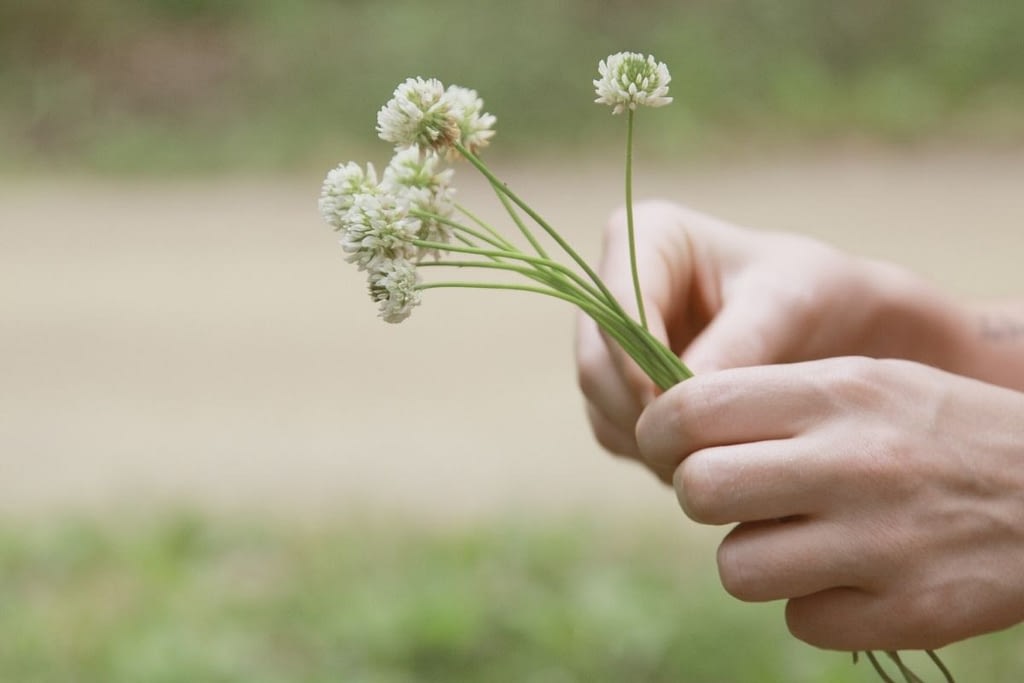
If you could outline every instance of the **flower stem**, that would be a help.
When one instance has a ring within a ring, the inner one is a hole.
[[[640,286],[636,255],[635,234],[633,208],[632,175],[633,140],[635,109],[629,108],[627,118],[627,133],[625,171],[625,197],[630,264],[634,291],[640,323],[644,329],[649,329]]]
[[[895,663],[906,683],[924,683],[922,679],[906,666],[899,655],[897,651],[886,651],[886,655]]]
[[[927,650],[926,653],[943,675],[946,683],[955,683],[953,675],[938,655],[932,650]]]
[[[535,266],[539,270],[551,270],[559,272],[573,281],[583,290],[596,299],[615,309],[613,300],[609,302],[603,294],[570,268],[562,264],[547,258],[533,256],[517,251],[483,249],[478,247],[470,246],[464,246],[414,239],[410,241],[413,245],[429,249],[476,255],[494,259],[510,259],[525,262]]]
[[[460,143],[455,143],[456,150],[482,173],[494,187],[506,196],[543,229],[584,272],[594,283],[608,299],[610,303],[618,307],[617,301],[597,274],[560,234],[523,200],[519,197],[488,168],[477,156],[473,154]]]
[[[905,683],[924,683],[922,679],[903,662],[898,652],[894,651],[885,651],[884,653],[896,666]],[[874,651],[865,651],[864,653],[881,680],[885,683],[897,683],[885,670]],[[943,676],[945,683],[956,683],[953,675],[936,653],[930,649],[925,652],[939,670]],[[853,659],[855,665],[858,660],[859,652],[853,652]]]
[[[456,208],[478,226],[484,230],[494,238],[501,243],[504,248],[513,249],[514,245],[506,239],[500,233],[487,223],[466,208],[460,204],[455,204]],[[493,244],[497,243],[490,240],[486,240]]]
[[[415,286],[420,290],[439,288],[452,288],[510,290],[536,293],[560,299],[573,304],[589,316],[633,358],[658,387],[665,390],[691,375],[676,357],[669,352],[675,363],[670,362],[658,349],[664,347],[659,341],[644,332],[635,321],[623,317],[616,311],[609,310],[607,305],[584,296],[574,289],[565,290],[553,284],[545,287],[506,283],[491,283],[475,281],[446,281],[425,283]],[[498,264],[483,262],[475,265],[482,267],[501,268]],[[507,270],[529,270],[508,264]],[[538,270],[537,275],[543,277],[544,273]]]
[[[887,674],[875,655],[872,651],[867,651],[865,654],[875,670],[884,683],[896,683],[896,681]]]
[[[517,251],[516,247],[485,225],[482,226],[486,232],[481,232],[461,223],[442,216],[423,211],[413,210],[409,214],[421,218],[428,218],[453,229],[470,235],[483,242],[503,251]],[[442,243],[438,242],[436,248],[443,252]]]
[[[548,255],[542,246],[518,214],[507,196],[498,188],[492,182],[492,188],[509,215],[520,231],[540,257],[548,258]]]

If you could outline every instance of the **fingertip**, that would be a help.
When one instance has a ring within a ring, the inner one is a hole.
[[[675,403],[673,399],[677,385],[652,400],[645,408],[638,418],[635,428],[635,439],[640,457],[664,482],[671,483],[674,471],[683,457],[685,446],[678,437]]]

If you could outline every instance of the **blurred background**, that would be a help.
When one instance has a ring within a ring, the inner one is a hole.
[[[1020,296],[1024,230],[1024,3],[995,0],[791,0],[652,2],[241,0],[0,0],[0,681],[687,681],[871,681],[874,674],[840,654],[815,652],[787,635],[780,605],[740,605],[717,583],[714,549],[724,530],[698,528],[679,514],[673,495],[637,466],[603,454],[589,436],[571,362],[573,313],[559,304],[514,294],[437,291],[400,327],[383,324],[315,207],[322,177],[340,161],[386,163],[390,150],[374,136],[375,113],[403,78],[418,75],[476,88],[499,123],[487,157],[493,169],[591,258],[597,258],[603,218],[620,202],[624,122],[592,104],[597,60],[621,49],[653,53],[670,67],[675,104],[638,117],[636,193],[671,198],[752,227],[800,231],[859,254],[904,263],[962,297]],[[1024,634],[1019,628],[947,648],[947,659],[963,680],[1016,681],[1024,678]],[[498,221],[501,209],[467,167],[456,175],[460,202]]]

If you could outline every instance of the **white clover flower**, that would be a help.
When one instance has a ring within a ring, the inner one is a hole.
[[[442,220],[450,217],[453,213],[455,189],[450,185],[454,171],[450,169],[439,170],[441,158],[434,152],[421,153],[417,148],[412,147],[395,154],[384,173],[380,190],[396,197],[407,204],[412,218],[418,220],[419,226],[415,231],[418,238],[429,241],[447,243],[452,239],[452,228]],[[420,251],[420,257],[429,253],[439,257],[439,250],[424,250]]]
[[[372,164],[367,164],[366,170],[354,162],[348,162],[333,169],[328,173],[323,183],[318,204],[320,212],[325,221],[336,230],[344,229],[347,215],[357,195],[376,193],[378,183],[376,173]]]
[[[377,130],[380,138],[402,148],[412,146],[444,152],[460,139],[461,131],[459,123],[460,115],[453,105],[451,98],[447,96],[443,84],[436,79],[409,78],[397,87],[391,100],[377,113]]]
[[[634,110],[639,106],[659,107],[672,103],[672,98],[667,96],[668,87],[671,77],[665,64],[657,61],[650,54],[646,58],[640,53],[621,52],[610,56],[599,63],[600,78],[593,81],[598,97],[594,102],[614,106],[613,114],[620,114],[627,109]]]
[[[392,260],[413,258],[419,249],[411,243],[419,226],[418,222],[408,216],[408,206],[390,194],[368,193],[356,197],[343,228],[343,234],[340,241],[343,249],[347,254],[346,261],[356,264],[360,270],[371,270],[380,268],[382,264]]]
[[[370,274],[368,281],[371,298],[379,305],[379,316],[387,323],[399,323],[409,317],[413,308],[420,304],[421,296],[417,286],[420,280],[416,267],[412,262],[402,259],[395,259],[380,263]]]
[[[461,144],[472,153],[476,155],[479,150],[488,145],[495,132],[493,128],[496,122],[496,117],[490,114],[482,112],[484,103],[475,90],[453,85],[448,87],[446,94],[458,111],[458,121],[461,137]]]
[[[451,180],[454,173],[453,169],[440,169],[441,159],[436,153],[430,151],[422,152],[417,147],[409,147],[396,153],[383,173],[382,188],[391,189],[398,187],[438,188],[450,186]]]

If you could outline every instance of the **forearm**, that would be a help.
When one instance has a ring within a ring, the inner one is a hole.
[[[960,373],[999,385],[1024,391],[1024,299],[970,303],[962,306],[963,313],[962,332],[964,349],[963,360],[964,366]]]
[[[993,384],[1024,391],[1024,299],[986,302],[960,301],[913,274],[896,267],[874,264],[880,303],[868,346],[876,350],[872,355],[905,358]]]

